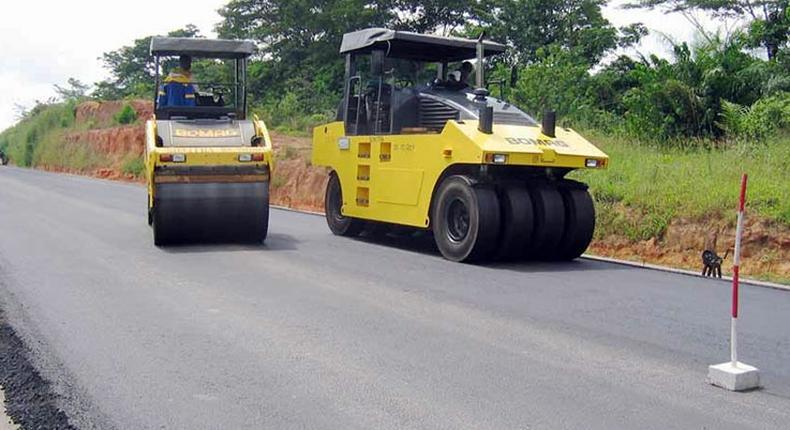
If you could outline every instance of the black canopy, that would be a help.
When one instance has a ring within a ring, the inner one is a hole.
[[[151,55],[160,56],[168,56],[187,55],[195,57],[240,59],[250,56],[254,50],[254,45],[251,41],[233,40],[190,38],[167,37],[153,37],[151,41],[151,45],[150,49]]]
[[[340,53],[366,53],[376,49],[384,49],[389,57],[409,59],[421,61],[440,62],[444,61],[451,62],[460,61],[476,57],[476,49],[477,41],[473,39],[458,38],[391,30],[382,28],[371,28],[345,34],[341,43]],[[484,41],[484,55],[489,56],[504,52],[506,48],[504,45],[490,41]]]

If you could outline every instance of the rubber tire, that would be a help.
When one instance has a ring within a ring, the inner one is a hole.
[[[449,177],[442,182],[434,200],[434,209],[432,213],[432,227],[435,242],[441,253],[448,260],[459,262],[471,262],[480,261],[493,256],[497,244],[500,222],[500,208],[497,196],[493,189],[482,186],[473,186],[468,178],[456,175]],[[456,241],[450,238],[446,221],[450,203],[457,198],[467,207],[469,214],[469,229],[465,237],[461,241]]]
[[[549,260],[554,258],[561,242],[565,225],[565,210],[562,196],[556,186],[549,184],[536,184],[529,187],[529,193],[532,199],[534,214],[534,228],[532,237],[527,247],[526,256],[531,259]]]
[[[530,241],[533,234],[534,222],[534,210],[530,195],[525,186],[516,184],[510,184],[502,187],[499,194],[499,198],[501,206],[502,224],[500,230],[499,246],[497,259],[504,260],[517,260],[524,257],[527,245]]]
[[[270,201],[269,192],[270,186],[267,181],[263,199],[263,208],[261,216],[253,221],[254,223],[252,230],[253,231],[252,238],[252,243],[264,243],[267,237],[269,224]]]
[[[359,219],[343,216],[341,212],[343,201],[341,185],[337,174],[333,172],[330,176],[327,186],[325,196],[325,214],[328,225],[333,234],[341,236],[351,237],[359,235],[363,230],[365,226],[365,222]]]
[[[147,203],[147,221],[149,226],[153,226],[153,207],[149,207],[148,204],[150,204],[150,196],[148,196]]]
[[[154,207],[152,210],[152,222],[151,224],[153,232],[153,237],[154,245],[158,247],[167,246],[173,242],[173,232],[168,229],[160,212]]]
[[[593,200],[588,191],[579,187],[561,187],[560,190],[565,208],[565,226],[562,240],[555,254],[555,260],[570,261],[582,255],[589,245],[593,237],[595,226],[595,210]]]

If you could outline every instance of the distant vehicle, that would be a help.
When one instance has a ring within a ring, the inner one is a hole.
[[[146,137],[145,172],[148,184],[148,222],[153,228],[154,243],[158,246],[186,240],[200,240],[209,233],[230,233],[235,241],[264,242],[268,231],[270,177],[273,170],[272,144],[265,123],[256,117],[247,119],[246,86],[247,59],[253,53],[254,45],[249,41],[154,37],[151,43],[151,53],[155,58],[155,118],[146,122]],[[215,65],[221,62],[228,67],[232,82],[192,82],[190,70],[179,70],[163,79],[160,74],[162,58],[178,56],[188,68],[192,58],[214,60]]]
[[[508,101],[490,96],[484,84],[484,58],[505,52],[506,46],[492,42],[373,28],[345,34],[339,52],[345,56],[345,90],[336,121],[314,128],[312,164],[331,168],[326,194],[326,220],[334,235],[357,236],[370,222],[405,225],[433,231],[435,242],[444,257],[454,261],[477,261],[491,258],[569,260],[580,256],[590,244],[595,224],[595,210],[586,185],[566,178],[574,169],[602,169],[608,167],[608,156],[571,129],[555,127],[554,113],[544,115],[542,127],[535,120]],[[475,67],[468,60],[477,58],[476,89],[463,82]],[[450,73],[448,67],[459,63],[458,72]],[[511,87],[518,78],[512,70]]]

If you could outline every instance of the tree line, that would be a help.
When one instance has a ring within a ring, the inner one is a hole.
[[[484,30],[489,38],[509,45],[508,54],[489,64],[491,76],[502,78],[516,65],[520,78],[508,97],[536,116],[546,109],[556,110],[567,125],[591,127],[648,140],[674,142],[689,138],[743,137],[755,140],[790,126],[790,59],[788,32],[790,25],[789,0],[630,0],[627,8],[651,8],[683,13],[699,32],[695,43],[671,43],[672,55],[667,59],[654,54],[616,55],[619,49],[635,46],[648,32],[641,22],[617,28],[601,14],[607,0],[458,0],[451,2],[432,0],[332,0],[310,1],[260,0],[231,0],[219,10],[221,20],[215,28],[220,38],[254,39],[259,49],[249,66],[249,91],[254,110],[261,112],[274,126],[299,130],[332,116],[342,89],[343,63],[337,53],[343,33],[374,26],[404,30],[476,37]],[[91,96],[102,99],[149,97],[153,92],[153,62],[148,54],[150,36],[101,56],[110,78],[95,85]],[[694,20],[694,11],[743,20],[743,26],[729,33],[707,31]],[[171,31],[170,36],[201,37],[196,26]],[[225,71],[203,64],[197,72],[220,77]]]

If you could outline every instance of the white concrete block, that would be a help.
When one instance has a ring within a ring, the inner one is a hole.
[[[731,391],[742,391],[752,389],[759,387],[759,370],[752,366],[739,362],[738,361],[734,367],[730,361],[716,365],[709,365],[708,382]]]

